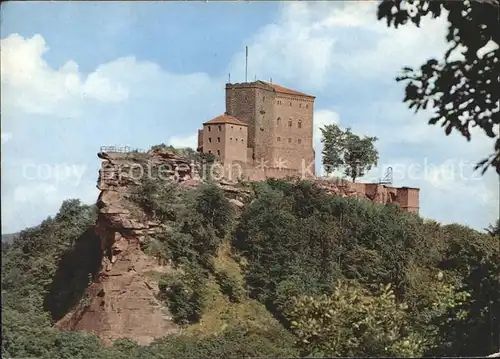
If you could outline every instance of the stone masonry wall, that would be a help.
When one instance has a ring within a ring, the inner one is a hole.
[[[272,125],[275,129],[275,137],[272,142],[273,161],[285,160],[285,166],[288,168],[300,169],[303,161],[308,164],[314,161],[313,146],[313,121],[314,99],[302,96],[286,95],[279,94],[275,102],[275,118],[272,122]]]
[[[277,94],[268,85],[257,83],[226,84],[226,112],[248,124],[248,145],[249,149],[247,158],[249,163],[253,165],[264,165],[273,168],[281,166],[285,168],[299,170],[304,166],[310,165],[314,175],[313,122],[314,98],[305,96]],[[288,124],[291,119],[291,126]]]
[[[225,163],[240,162],[247,163],[247,153],[248,129],[246,126],[242,126],[234,124],[223,124],[224,130],[224,141],[225,147],[222,154],[221,161]]]
[[[273,148],[275,136],[275,130],[273,123],[275,116],[275,106],[274,106],[276,94],[268,89],[256,88],[255,93],[256,91],[255,105],[256,111],[254,119],[255,123],[255,130],[254,163],[267,164],[265,165],[271,167],[275,166],[273,155]]]

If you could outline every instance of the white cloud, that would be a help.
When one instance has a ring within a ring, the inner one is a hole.
[[[443,17],[438,19],[424,18],[420,28],[410,25],[396,29],[387,27],[385,22],[376,20],[376,16],[378,1],[364,2],[291,2],[284,5],[281,16],[276,23],[265,26],[249,39],[249,78],[273,79],[285,82],[300,83],[304,88],[316,91],[323,90],[328,84],[335,84],[336,74],[344,75],[348,77],[374,77],[382,75],[394,77],[397,71],[404,66],[417,66],[432,56],[442,56],[445,48],[446,21]],[[241,69],[245,59],[244,51],[233,56],[229,69],[232,74],[242,73]]]
[[[2,233],[11,233],[30,226],[36,225],[49,216],[54,216],[58,211],[63,201],[72,198],[79,198],[83,203],[90,204],[95,203],[98,193],[95,182],[91,181],[85,181],[75,185],[71,183],[60,183],[48,181],[35,181],[34,180],[21,185],[15,186],[12,192],[6,192],[2,187],[2,202],[1,206],[2,216]]]
[[[2,145],[6,143],[10,140],[12,139],[13,135],[11,132],[1,132],[1,143]]]
[[[321,142],[322,135],[321,130],[324,126],[334,124],[339,124],[340,121],[338,113],[331,110],[322,109],[315,111],[314,116],[313,131],[314,145],[319,146]]]
[[[197,149],[197,144],[198,138],[197,134],[191,134],[193,135],[177,136],[173,136],[169,138],[168,143],[170,145],[171,145],[176,148],[184,148],[189,147],[193,149]]]
[[[22,185],[15,188],[13,196],[14,201],[19,203],[32,202],[36,203],[43,201],[53,202],[56,197],[57,193],[57,186],[52,184],[44,183],[38,183],[34,185]]]
[[[113,102],[125,100],[129,92],[119,84],[111,82],[102,71],[98,70],[90,74],[85,79],[80,72],[77,63],[68,60],[60,69],[52,69],[42,57],[49,49],[46,45],[44,38],[38,34],[26,39],[18,34],[12,34],[1,40],[1,61],[2,107],[6,106],[20,108],[28,113],[52,114],[60,116],[66,116],[75,111],[70,108],[76,105],[84,99],[90,99],[105,102]]]

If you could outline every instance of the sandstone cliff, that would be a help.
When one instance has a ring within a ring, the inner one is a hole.
[[[163,337],[179,330],[170,317],[168,309],[157,297],[159,293],[157,280],[163,273],[173,270],[169,265],[158,265],[157,261],[145,254],[141,249],[141,243],[148,236],[154,236],[159,231],[163,230],[161,223],[155,220],[129,198],[139,184],[140,178],[148,175],[147,171],[154,166],[165,165],[166,175],[181,186],[187,188],[197,186],[201,181],[191,162],[169,150],[160,148],[146,153],[99,153],[98,157],[102,160],[97,187],[101,191],[97,201],[98,217],[95,230],[101,240],[102,260],[101,269],[94,279],[81,302],[55,325],[60,329],[91,332],[96,333],[106,345],[119,338],[130,338],[145,346],[156,338]],[[221,180],[220,184],[232,203],[241,208],[249,193]]]

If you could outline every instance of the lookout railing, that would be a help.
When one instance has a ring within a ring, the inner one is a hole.
[[[138,148],[134,148],[129,146],[101,146],[100,148],[100,152],[104,152],[111,153],[109,152],[120,153],[147,153],[147,150],[142,149]]]

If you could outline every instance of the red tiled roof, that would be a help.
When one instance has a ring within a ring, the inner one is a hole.
[[[309,97],[311,98],[315,98],[315,96],[310,95],[297,91],[281,86],[281,85],[269,83],[264,81],[259,81],[262,83],[266,85],[271,87],[275,92],[280,93],[292,95]]]
[[[202,124],[233,124],[243,126],[247,126],[247,124],[230,115],[225,114],[216,117]]]

